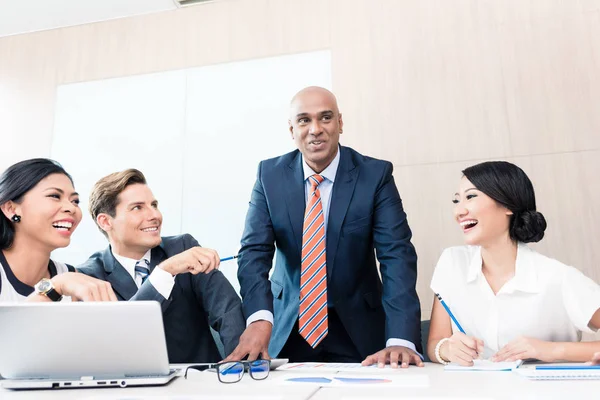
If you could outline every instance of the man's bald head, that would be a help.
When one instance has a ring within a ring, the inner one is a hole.
[[[290,117],[295,116],[294,112],[299,102],[300,103],[309,102],[313,99],[318,99],[321,101],[325,100],[332,105],[332,111],[339,115],[339,110],[336,97],[331,91],[322,87],[316,86],[310,86],[301,90],[294,95],[290,103]]]

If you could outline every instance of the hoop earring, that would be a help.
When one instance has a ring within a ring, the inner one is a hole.
[[[21,216],[15,214],[11,219],[13,222],[18,223],[21,221]]]

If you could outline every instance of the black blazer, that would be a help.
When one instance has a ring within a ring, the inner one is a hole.
[[[114,257],[110,247],[93,255],[84,263],[77,268],[79,272],[111,283],[113,289],[119,300],[154,300],[160,302],[163,312],[163,320],[170,363],[186,363],[216,362],[222,359],[209,328],[209,326],[219,333],[226,355],[232,352],[237,345],[241,334],[245,328],[240,299],[229,282],[220,271],[213,271],[208,274],[193,275],[189,273],[180,274],[175,277],[175,283],[169,300],[160,295],[148,280],[138,289],[132,277]],[[152,249],[150,270],[163,261],[199,244],[190,234],[163,238],[160,245]]]
[[[391,163],[364,156],[348,147],[341,146],[339,165],[332,191],[326,238],[326,249],[328,304],[335,308],[347,332],[362,357],[383,349],[387,339],[394,338],[408,340],[420,351],[420,305],[415,288],[417,276],[417,256],[411,241],[411,232],[393,176]],[[298,317],[303,217],[305,210],[305,192],[301,153],[297,150],[282,156],[261,162],[252,194],[240,250],[238,275],[246,317],[259,310],[268,310],[274,313],[274,324],[268,353],[275,358],[286,342]],[[276,261],[270,282],[268,276],[276,252]],[[380,263],[381,281],[377,270],[375,252]]]

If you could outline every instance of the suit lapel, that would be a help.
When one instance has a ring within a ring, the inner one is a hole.
[[[104,268],[107,275],[107,280],[111,285],[116,294],[125,300],[128,300],[135,295],[138,290],[137,286],[131,276],[119,262],[115,259],[109,246],[104,252],[103,259]]]
[[[286,201],[292,230],[298,251],[298,259],[301,254],[303,220],[304,216],[305,206],[304,177],[301,161],[300,151],[296,156],[292,162],[288,166],[284,168],[283,177],[283,183],[282,187],[287,192]]]
[[[326,260],[328,280],[331,280],[332,275],[339,242],[341,228],[356,186],[359,169],[354,163],[348,150],[344,147],[340,147],[340,163],[336,175],[329,206],[329,213],[327,229],[326,248]]]
[[[163,247],[163,243],[161,242],[162,243],[158,246],[154,247],[151,251],[151,258],[149,267],[150,271],[151,273],[157,265],[169,258],[169,256],[166,251]]]

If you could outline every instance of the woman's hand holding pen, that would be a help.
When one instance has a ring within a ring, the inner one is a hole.
[[[467,336],[463,333],[457,332],[452,335],[447,342],[443,343],[440,349],[440,356],[444,359],[458,364],[464,366],[473,366],[473,360],[479,358],[480,354],[482,354],[484,349],[484,344],[482,340],[477,338]]]

